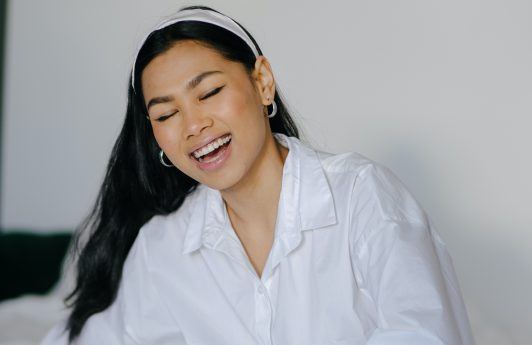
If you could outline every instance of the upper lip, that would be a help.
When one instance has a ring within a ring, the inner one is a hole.
[[[191,156],[196,150],[197,150],[210,143],[213,141],[230,134],[229,132],[216,136],[210,136],[205,138],[197,145],[190,151]]]

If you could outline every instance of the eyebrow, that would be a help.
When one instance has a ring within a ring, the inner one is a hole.
[[[219,73],[224,73],[218,70],[212,70],[210,71],[206,71],[199,74],[193,78],[188,82],[186,86],[186,90],[189,91],[191,90],[200,84],[203,79],[211,75]],[[148,110],[153,106],[157,104],[165,103],[173,100],[174,98],[171,96],[161,96],[153,98],[148,102],[147,106],[147,110]]]

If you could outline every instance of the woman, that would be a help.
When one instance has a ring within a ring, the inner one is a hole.
[[[298,139],[298,131],[278,93],[271,66],[250,34],[232,19],[208,7],[190,5],[157,26],[141,44],[132,71],[126,120],[113,152],[94,211],[82,228],[92,229],[77,261],[77,286],[69,298],[73,301],[70,318],[50,331],[42,344],[202,344],[425,344],[473,344],[466,313],[450,258],[442,241],[424,211],[390,170],[357,153],[333,154],[315,150]]]

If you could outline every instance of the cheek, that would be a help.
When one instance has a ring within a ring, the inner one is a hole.
[[[260,120],[260,113],[256,110],[260,108],[255,102],[256,97],[251,92],[228,92],[226,97],[217,105],[217,109],[212,109],[233,126],[241,127],[242,126],[246,127],[257,124],[257,120]]]
[[[171,125],[171,118],[167,120],[168,124],[153,127],[154,136],[159,147],[164,151],[166,156],[170,159],[179,170],[190,176],[188,173],[192,168],[193,164],[188,155],[183,154],[185,153],[184,143],[179,139],[182,135],[181,129],[175,125]]]
[[[153,128],[153,134],[158,145],[166,152],[172,152],[176,149],[176,145],[179,145],[178,139],[178,134],[175,129],[170,126],[156,125]]]
[[[237,160],[233,160],[236,171],[244,171],[250,166],[259,152],[265,139],[265,122],[262,116],[260,104],[257,104],[257,98],[253,91],[241,87],[238,92],[233,93],[225,99],[224,104],[220,106],[219,112],[220,116],[234,135],[234,141],[233,152],[241,159]],[[242,92],[243,88],[247,92]]]
[[[156,141],[159,147],[164,151],[166,156],[172,161],[176,168],[180,170],[187,175],[193,178],[195,177],[190,174],[192,170],[192,162],[189,161],[189,158],[183,155],[183,151],[180,145],[182,144],[178,139],[179,134],[176,129],[172,126],[159,126],[153,128],[153,133]]]

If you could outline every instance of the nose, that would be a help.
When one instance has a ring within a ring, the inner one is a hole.
[[[195,108],[197,109],[192,109],[188,111],[184,114],[185,127],[185,137],[188,141],[188,139],[193,136],[199,136],[204,129],[208,127],[212,126],[213,122],[212,117],[206,114],[199,109]]]

